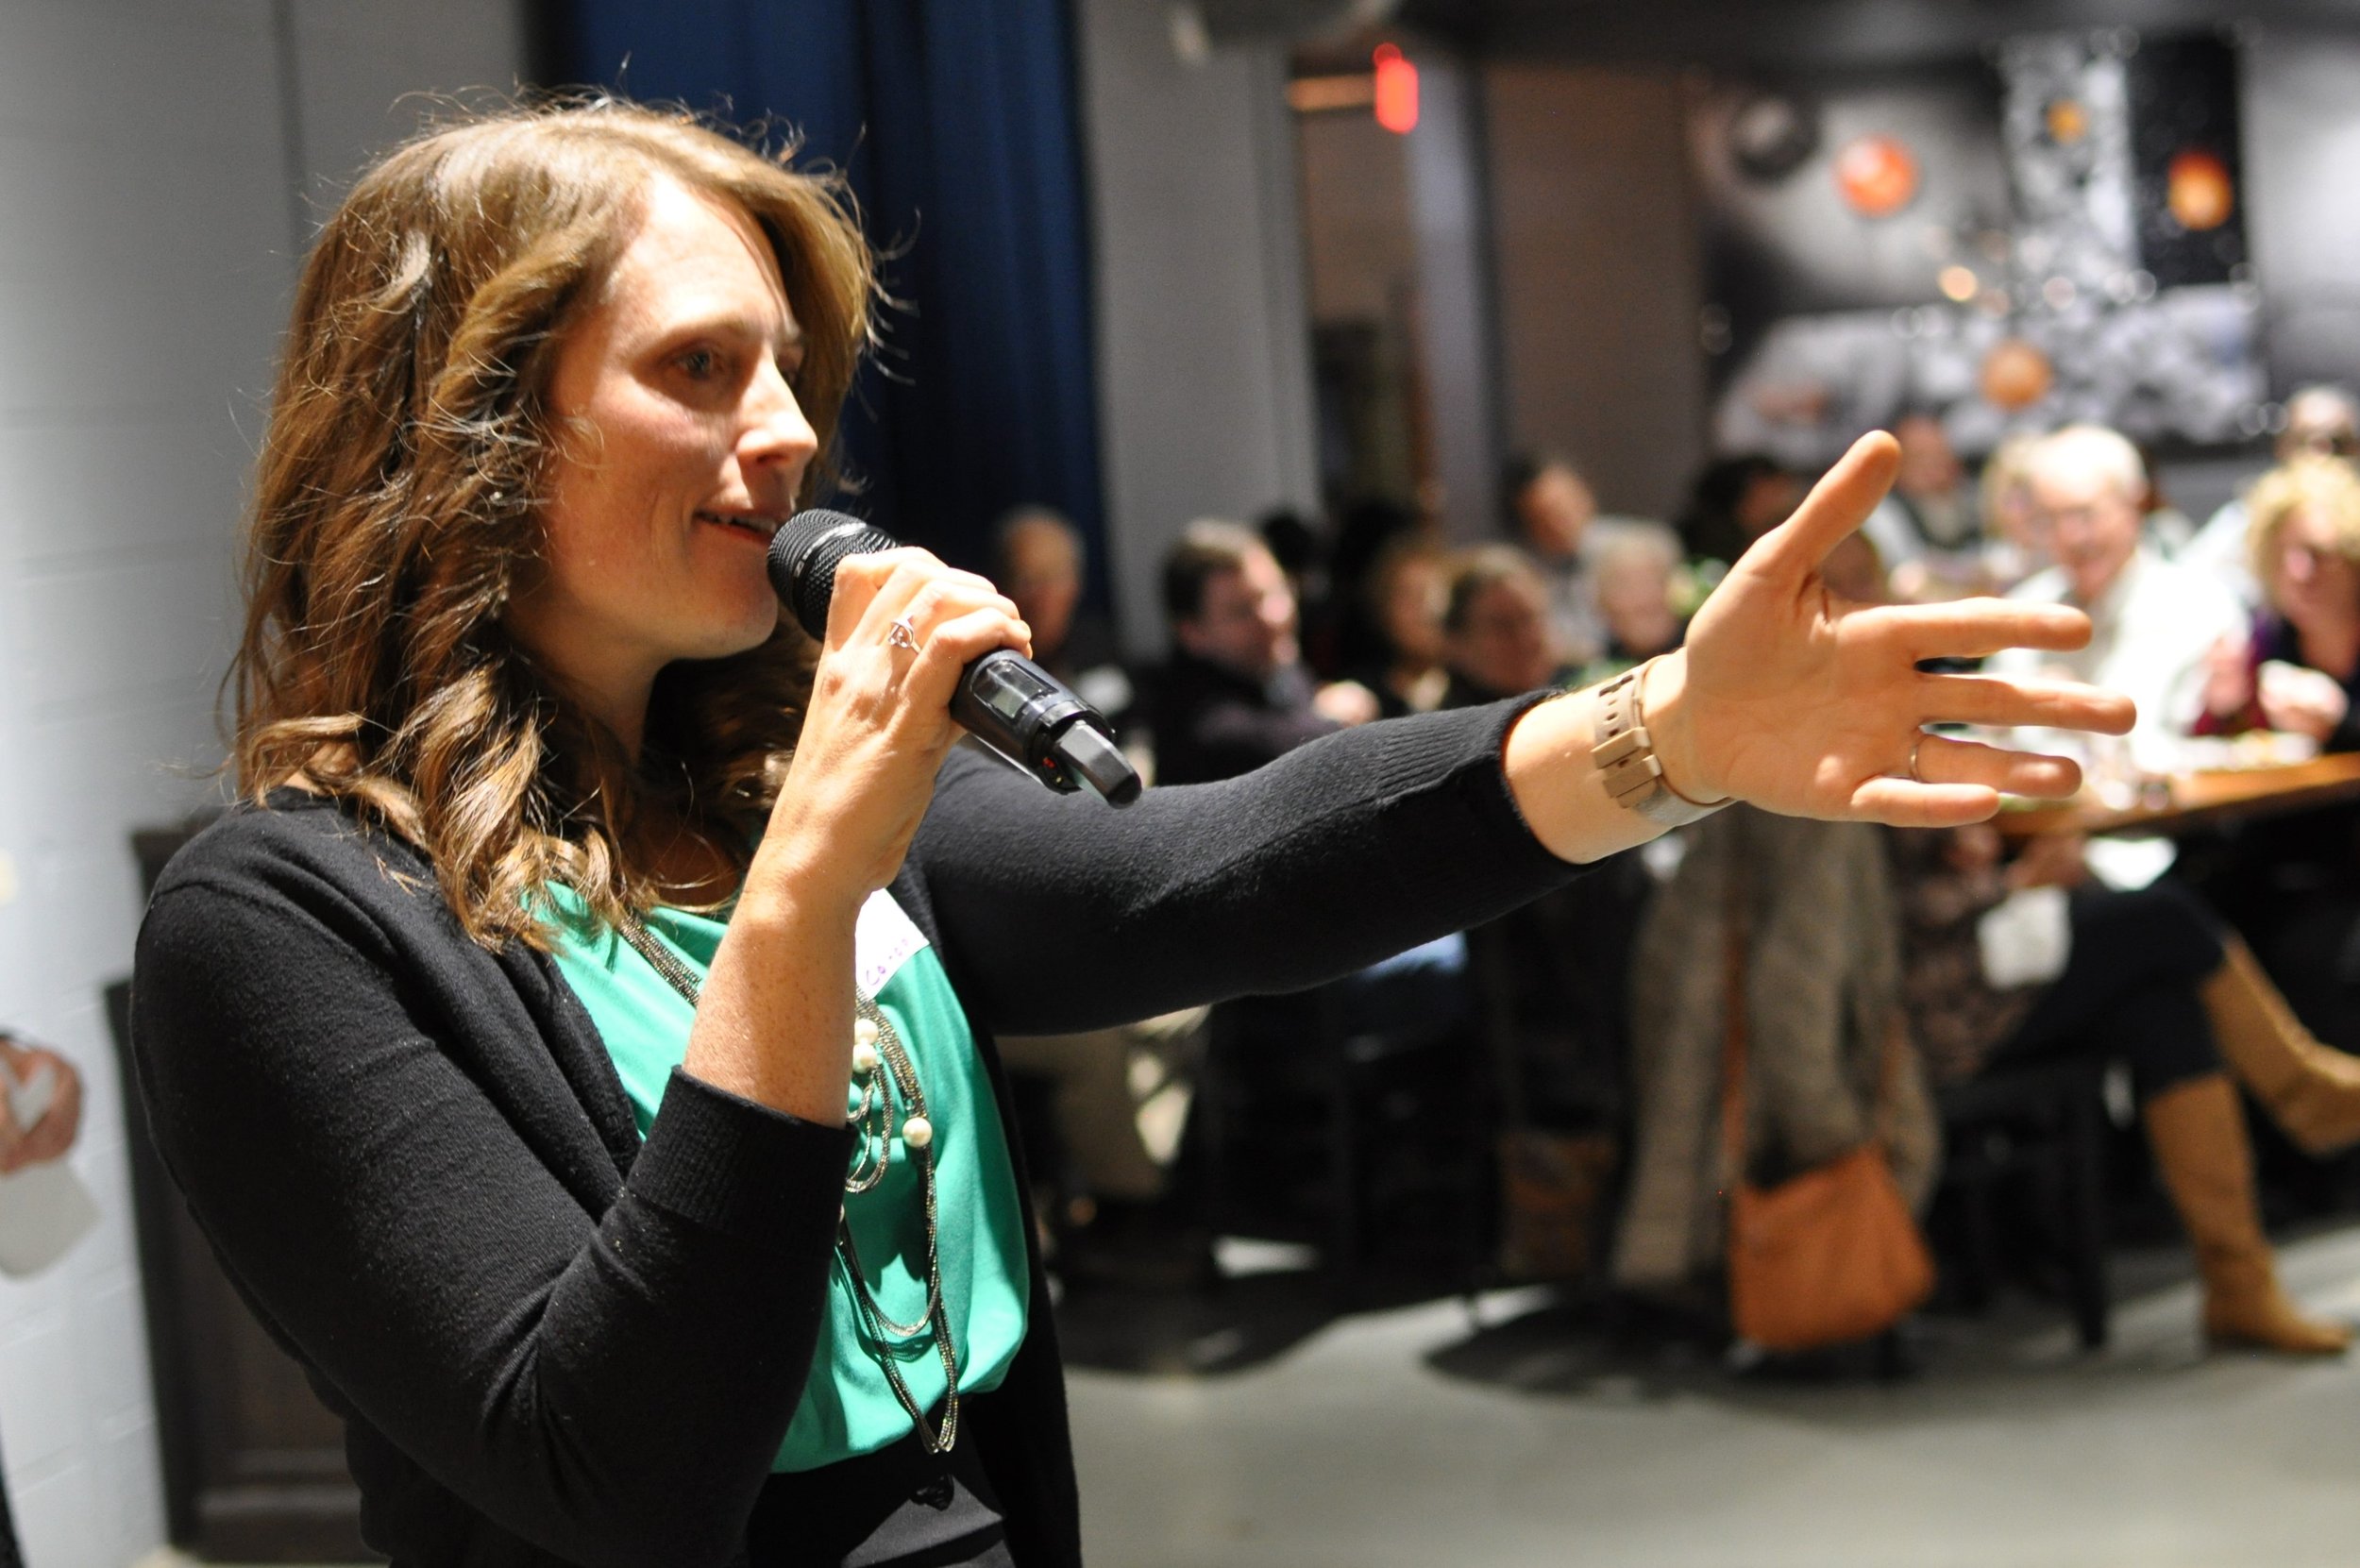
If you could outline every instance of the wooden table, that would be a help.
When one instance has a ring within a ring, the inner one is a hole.
[[[2070,803],[2001,812],[1995,824],[2010,838],[2062,834],[2163,836],[2360,798],[2360,753],[2335,753],[2297,764],[2235,770],[2193,772],[2166,777],[2150,799],[2130,808],[2110,808],[2086,796]]]

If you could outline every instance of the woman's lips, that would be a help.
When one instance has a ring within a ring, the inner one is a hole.
[[[775,519],[749,514],[736,514],[700,511],[694,514],[698,520],[741,534],[767,547],[779,526]]]

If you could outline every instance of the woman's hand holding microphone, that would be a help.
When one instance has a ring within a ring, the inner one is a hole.
[[[962,732],[950,716],[951,702],[965,666],[999,648],[1030,654],[1030,631],[1014,603],[980,576],[949,567],[924,549],[905,548],[848,557],[836,566],[827,629],[798,744],[755,868],[771,858],[778,870],[856,905],[896,875],[930,801],[936,770]]]
[[[961,733],[949,709],[964,666],[996,649],[1030,652],[1030,632],[1012,602],[979,576],[951,568],[924,550],[907,548],[847,557],[836,565],[826,630],[795,752],[700,1000],[683,1071],[725,1089],[810,1121],[838,1124],[846,1115],[853,1020],[854,930],[862,904],[896,876],[932,798],[936,771]]]

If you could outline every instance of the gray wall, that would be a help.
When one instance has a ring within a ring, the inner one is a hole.
[[[298,194],[315,199],[413,121],[396,96],[415,88],[512,87],[522,55],[515,7],[462,0],[407,0],[400,8],[312,0],[15,0],[0,8],[0,637],[10,673],[0,693],[0,850],[14,873],[13,896],[0,906],[0,1018],[72,1055],[90,1088],[85,1128],[72,1163],[106,1210],[104,1225],[56,1270],[32,1282],[0,1281],[0,1448],[28,1559],[40,1568],[129,1563],[161,1540],[160,1485],[123,1149],[124,1106],[99,989],[128,970],[139,890],[125,835],[133,825],[174,819],[212,793],[214,685],[232,642],[234,532],[274,347],[308,222]]]
[[[1135,0],[1085,0],[1077,7],[1093,221],[1102,437],[1117,602],[1126,642],[1136,652],[1161,649],[1166,636],[1155,582],[1162,553],[1186,521],[1203,514],[1247,516],[1276,504],[1309,507],[1316,499],[1308,345],[1291,136],[1283,96],[1286,62],[1276,47],[1220,51],[1201,67],[1181,63],[1170,45],[1164,7]]]
[[[1407,140],[1420,277],[1420,319],[1435,493],[1430,498],[1447,534],[1464,541],[1489,537],[1497,531],[1496,489],[1500,467],[1498,401],[1499,368],[1493,354],[1491,220],[1485,208],[1481,76],[1476,69],[1441,57],[1421,55],[1421,121]]]
[[[2256,28],[2247,38],[2242,80],[2248,239],[2264,295],[2266,345],[2275,391],[2282,394],[2310,380],[2334,380],[2360,390],[2360,34]]]
[[[1686,126],[1679,79],[1671,68],[1496,64],[1484,76],[1505,426],[1510,446],[1558,448],[1583,466],[1607,511],[1669,517],[1704,449],[1704,368],[1696,336],[1702,280],[1686,153]]]

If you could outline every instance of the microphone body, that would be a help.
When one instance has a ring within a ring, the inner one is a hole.
[[[1142,782],[1117,746],[1106,720],[1037,664],[1004,648],[986,654],[965,666],[951,706],[952,717],[982,743],[1054,790],[1071,794],[1087,784],[1112,806],[1127,806],[1139,796]],[[894,548],[899,542],[875,526],[838,512],[816,508],[800,513],[780,529],[768,547],[767,570],[774,591],[808,633],[824,636],[836,567],[845,558]]]

